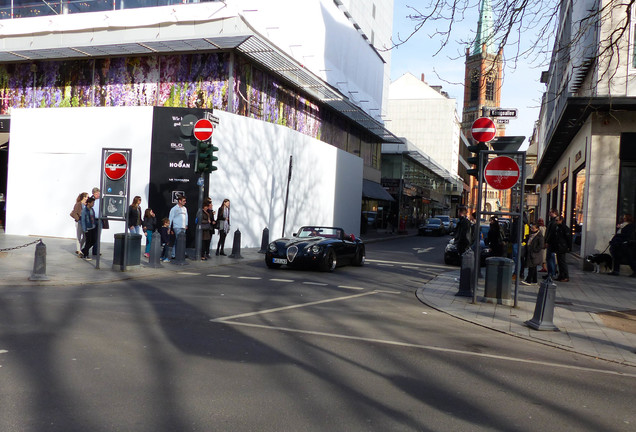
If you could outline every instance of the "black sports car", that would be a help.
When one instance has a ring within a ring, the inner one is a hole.
[[[269,244],[265,256],[265,263],[270,268],[278,268],[283,265],[291,267],[312,267],[324,271],[333,271],[337,265],[348,263],[358,266],[363,266],[365,259],[365,248],[364,243],[353,235],[345,235],[343,228],[314,226],[303,226],[290,238],[277,239]]]

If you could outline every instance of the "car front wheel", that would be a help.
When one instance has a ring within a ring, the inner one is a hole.
[[[335,252],[331,249],[329,249],[326,253],[320,266],[320,270],[324,272],[332,272],[335,270],[337,262],[336,256]]]
[[[364,248],[358,248],[354,257],[352,264],[355,266],[363,266],[365,261],[365,255]]]

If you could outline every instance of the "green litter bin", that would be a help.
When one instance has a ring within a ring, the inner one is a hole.
[[[511,295],[512,277],[514,266],[514,262],[512,259],[500,257],[491,257],[486,259],[486,267],[485,284],[484,301],[487,302],[508,305],[513,305],[513,300]]]

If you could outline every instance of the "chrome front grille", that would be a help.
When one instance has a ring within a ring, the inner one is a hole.
[[[293,261],[297,255],[298,251],[298,247],[296,246],[290,246],[287,250],[286,254],[289,262],[293,262]]]

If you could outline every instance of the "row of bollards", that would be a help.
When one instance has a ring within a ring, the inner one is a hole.
[[[46,246],[40,238],[35,248],[35,253],[32,273],[28,279],[32,281],[46,281],[50,280],[46,273]],[[163,251],[163,247],[161,243],[161,237],[159,232],[155,231],[152,235],[149,257],[149,266],[153,268],[162,268],[161,261]],[[186,236],[185,232],[181,232],[176,236],[175,247],[175,257],[171,262],[177,265],[186,265]],[[242,259],[241,250],[241,232],[237,229],[234,234],[232,252],[228,257],[235,259]],[[261,248],[263,254],[267,245],[269,236],[267,227],[263,232],[263,243]]]

